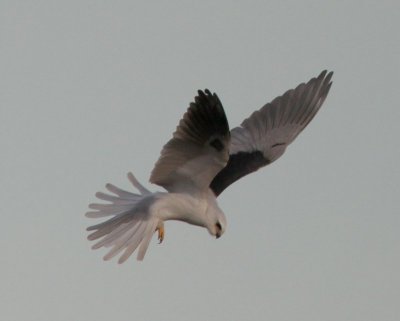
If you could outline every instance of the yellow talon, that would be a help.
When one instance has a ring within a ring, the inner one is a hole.
[[[158,231],[158,236],[159,244],[163,242],[164,237],[165,233],[164,226],[162,225],[161,227],[157,227],[156,231]]]

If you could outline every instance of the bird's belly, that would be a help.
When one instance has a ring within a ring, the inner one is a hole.
[[[165,193],[154,205],[153,210],[157,211],[157,216],[164,221],[169,220],[177,220],[186,222],[190,224],[201,226],[205,226],[206,222],[206,214],[208,203],[206,199],[201,198],[197,198],[188,194],[174,193]]]

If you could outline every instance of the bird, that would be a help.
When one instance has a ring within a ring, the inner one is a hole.
[[[333,73],[324,70],[318,76],[287,91],[253,113],[238,126],[230,130],[224,109],[218,96],[207,89],[200,90],[185,112],[170,140],[165,144],[150,176],[150,183],[163,187],[165,191],[152,192],[143,186],[131,172],[127,174],[127,178],[138,192],[134,193],[120,188],[112,184],[106,184],[107,193],[99,192],[94,195],[99,199],[108,202],[88,204],[90,209],[85,215],[90,218],[108,218],[107,220],[87,228],[90,233],[87,238],[91,241],[97,241],[91,248],[96,249],[103,247],[110,248],[103,259],[107,261],[120,254],[118,263],[123,263],[137,250],[137,260],[143,260],[154,233],[158,234],[159,244],[164,240],[165,232],[164,221],[175,220],[206,228],[211,236],[218,238],[226,231],[227,221],[224,213],[218,204],[217,198],[227,187],[241,178],[277,160],[314,117],[324,102],[331,87]]]

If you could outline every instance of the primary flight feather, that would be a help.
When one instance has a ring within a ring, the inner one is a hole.
[[[141,185],[130,172],[127,177],[140,194],[125,191],[111,184],[105,185],[110,194],[100,192],[96,193],[97,198],[109,202],[108,204],[90,204],[89,208],[93,210],[86,213],[86,217],[95,218],[110,217],[105,221],[87,228],[90,233],[88,239],[97,241],[92,248],[111,247],[103,259],[108,260],[120,254],[118,263],[123,263],[137,249],[137,259],[142,261],[154,233],[158,231],[158,238],[161,243],[164,237],[164,220],[178,220],[206,228],[212,236],[219,238],[226,230],[226,219],[216,200],[217,196],[230,185],[242,177],[271,163],[280,157],[288,146],[315,116],[325,99],[331,86],[332,72],[323,71],[319,76],[288,91],[256,111],[239,126],[230,130],[223,107],[217,95],[206,89],[204,92],[200,90],[184,115],[172,137],[162,149],[160,157],[151,173],[150,182],[162,186],[167,192],[151,192]]]

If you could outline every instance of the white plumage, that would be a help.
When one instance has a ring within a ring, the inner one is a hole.
[[[200,91],[184,115],[171,139],[164,147],[150,177],[150,182],[164,187],[168,192],[151,192],[141,185],[130,172],[127,177],[139,193],[134,193],[123,190],[111,184],[105,186],[110,193],[97,192],[95,196],[109,204],[90,204],[89,208],[93,210],[86,213],[89,218],[110,218],[104,222],[91,226],[86,230],[91,231],[87,239],[97,241],[92,248],[107,247],[111,248],[104,257],[106,261],[122,253],[118,262],[123,264],[137,249],[137,260],[143,259],[154,232],[158,230],[160,243],[164,236],[164,220],[178,220],[206,228],[210,234],[218,238],[226,231],[226,219],[215,198],[228,186],[242,177],[274,161],[282,155],[287,147],[308,124],[320,108],[330,89],[332,73],[323,72],[319,75],[278,97],[255,112],[239,126],[230,131],[223,107],[216,94],[211,94],[208,90]]]

